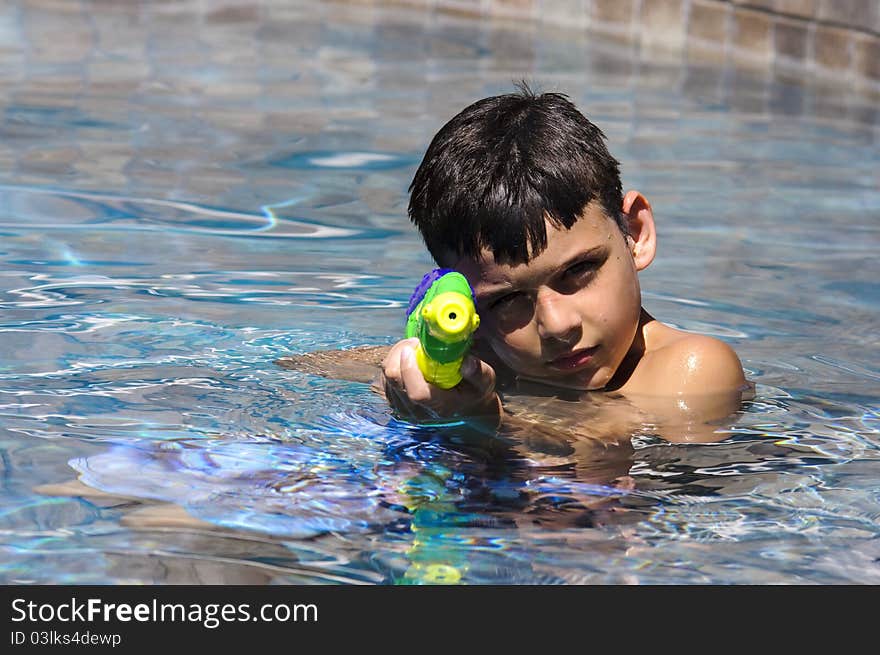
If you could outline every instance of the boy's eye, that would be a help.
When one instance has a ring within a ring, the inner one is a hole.
[[[564,274],[567,279],[575,278],[594,273],[599,268],[600,262],[590,259],[575,264],[567,269]]]
[[[512,305],[521,294],[517,292],[515,293],[510,293],[493,300],[489,303],[489,309],[492,311],[497,311],[502,310]]]
[[[503,333],[507,333],[521,327],[530,321],[534,310],[530,295],[521,291],[517,291],[502,296],[488,302],[488,311],[491,315],[496,329]]]
[[[496,320],[502,323],[508,322],[511,319],[522,318],[524,319],[531,315],[532,309],[532,305],[529,295],[520,291],[507,294],[491,301],[488,305],[489,310]]]

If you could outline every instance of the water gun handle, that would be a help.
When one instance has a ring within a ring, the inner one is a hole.
[[[424,276],[412,295],[407,312],[406,338],[417,337],[420,345],[416,348],[416,361],[427,382],[444,389],[449,389],[457,385],[462,379],[460,371],[463,358],[470,349],[473,333],[479,325],[479,317],[476,311],[473,293],[467,280],[460,273],[447,269],[435,269]]]

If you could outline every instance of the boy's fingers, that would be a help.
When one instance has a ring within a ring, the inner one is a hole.
[[[386,356],[381,365],[383,373],[386,379],[395,383],[399,383],[401,376],[401,354],[404,349],[413,347],[412,342],[418,343],[414,338],[401,341],[394,345]]]
[[[391,406],[399,415],[414,418],[418,416],[417,406],[408,398],[407,393],[400,378],[392,379],[386,377],[384,383],[384,387],[386,398]]]
[[[416,403],[424,403],[431,399],[431,389],[429,384],[425,379],[416,361],[415,351],[411,347],[407,347],[401,350],[400,361],[400,380],[403,388],[408,399]]]
[[[382,363],[381,367],[382,373],[386,381],[394,381],[400,378],[399,363],[399,355],[392,352]]]

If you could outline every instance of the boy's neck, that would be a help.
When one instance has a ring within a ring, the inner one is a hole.
[[[645,331],[646,326],[656,320],[643,308],[641,308],[638,326],[632,343],[623,360],[612,377],[602,390],[607,391],[616,391],[625,385],[629,380],[644,355],[646,350]]]

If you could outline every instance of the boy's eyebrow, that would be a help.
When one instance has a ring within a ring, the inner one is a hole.
[[[579,251],[558,265],[554,267],[554,274],[564,270],[575,264],[594,257],[601,257],[607,254],[607,246],[603,244],[599,244],[583,251]],[[505,283],[501,283],[486,290],[476,294],[478,300],[483,303],[492,301],[497,297],[511,292],[516,290],[516,285],[509,282]]]
[[[599,244],[584,251],[581,251],[564,261],[557,267],[557,270],[565,269],[575,264],[587,259],[605,254],[607,251],[607,247],[603,244]]]

